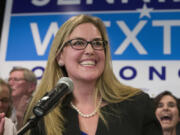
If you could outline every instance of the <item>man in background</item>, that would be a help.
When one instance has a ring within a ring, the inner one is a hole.
[[[31,99],[32,95],[36,88],[37,83],[37,79],[34,73],[30,70],[26,68],[22,67],[14,67],[10,72],[8,80],[8,82],[12,90],[12,94],[13,110],[11,117],[12,121],[16,124],[16,128],[19,129],[21,128],[23,124],[23,120],[25,112],[29,102]]]

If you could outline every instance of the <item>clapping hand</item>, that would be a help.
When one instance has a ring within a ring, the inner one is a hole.
[[[0,135],[3,135],[4,131],[4,127],[5,119],[5,113],[0,113]]]

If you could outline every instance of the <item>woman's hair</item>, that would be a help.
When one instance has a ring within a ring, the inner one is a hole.
[[[155,104],[155,108],[157,109],[159,103],[164,96],[171,96],[173,98],[175,98],[173,99],[177,102],[176,103],[179,113],[179,117],[180,115],[180,102],[178,98],[173,95],[170,91],[166,90],[164,91],[158,95],[154,98]]]
[[[4,80],[0,78],[0,91],[2,91],[3,86],[7,87],[9,91],[9,99],[8,103],[9,101],[9,106],[7,112],[4,112],[6,117],[10,117],[12,112],[12,100],[11,96],[12,90],[9,84]]]
[[[80,15],[72,17],[63,24],[57,33],[53,42],[51,48],[46,67],[43,77],[28,108],[25,118],[25,123],[32,114],[32,108],[41,97],[55,86],[57,81],[62,77],[67,75],[64,67],[60,67],[57,62],[56,58],[61,52],[68,37],[77,26],[84,23],[90,23],[94,25],[99,31],[101,35],[103,40],[109,41],[105,26],[103,22],[99,18],[87,15]],[[96,85],[95,97],[97,98],[97,95],[101,95],[104,101],[111,103],[114,103],[119,102],[132,96],[139,92],[140,90],[132,87],[121,84],[117,79],[114,74],[112,68],[111,58],[110,51],[110,47],[108,43],[105,49],[105,66],[104,71],[100,77],[99,78]],[[61,109],[58,105],[57,107],[44,117],[45,122],[45,126],[47,134],[60,135],[62,135],[62,133],[64,129],[64,119],[61,113]]]

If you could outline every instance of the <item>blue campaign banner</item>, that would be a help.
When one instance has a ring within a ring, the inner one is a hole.
[[[179,38],[180,32],[180,12],[178,11],[171,12],[165,11],[166,12],[153,11],[151,7],[151,11],[147,14],[143,15],[142,9],[138,9],[139,11],[126,12],[114,13],[85,13],[100,17],[104,22],[108,23],[107,28],[108,33],[110,38],[110,42],[113,60],[180,60],[180,54],[179,52],[180,48],[179,44],[180,42]],[[68,13],[57,14],[45,14],[19,15],[16,14],[11,17],[10,29],[9,33],[6,57],[6,61],[23,60],[47,60],[51,44],[55,34],[60,26],[71,16],[75,15],[77,14],[66,14]]]
[[[49,53],[55,34],[64,22],[72,16],[80,14],[87,14],[99,17],[103,20],[108,32],[112,59],[112,64],[113,70],[118,80],[128,85],[142,89],[152,96],[157,94],[159,92],[167,89],[180,96],[180,84],[178,83],[180,78],[180,66],[179,68],[180,55],[179,51],[180,47],[180,0],[21,0],[8,0],[7,2],[2,34],[0,48],[0,77],[7,78],[9,73],[13,66],[23,66],[31,69],[40,80],[44,72]]]

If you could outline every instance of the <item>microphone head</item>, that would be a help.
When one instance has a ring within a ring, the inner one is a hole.
[[[62,79],[61,77],[57,83],[57,85],[64,84],[66,84],[67,85],[69,90],[72,92],[74,88],[74,86],[72,80],[68,77],[62,77]]]

